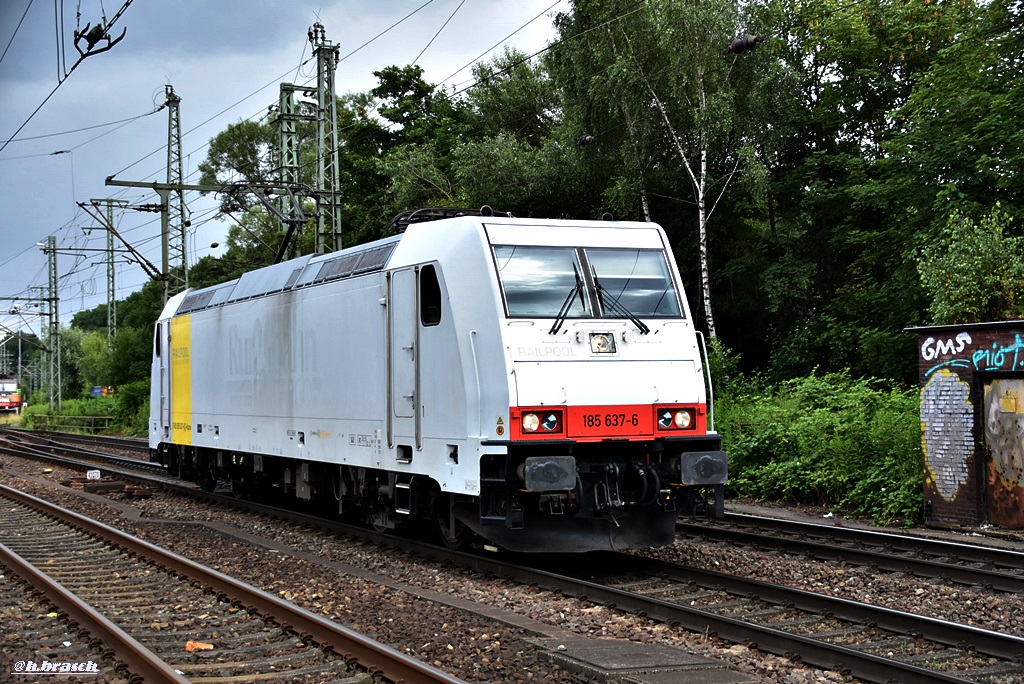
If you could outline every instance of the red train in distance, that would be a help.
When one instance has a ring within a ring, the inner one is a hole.
[[[20,412],[23,402],[21,390],[16,380],[11,378],[0,378],[0,411]]]

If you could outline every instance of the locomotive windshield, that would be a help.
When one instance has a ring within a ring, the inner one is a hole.
[[[681,309],[664,254],[661,250],[625,248],[589,248],[494,245],[494,254],[508,317],[557,318],[561,315],[568,318],[617,318],[626,316],[623,311],[636,317],[681,317]],[[573,296],[566,312],[562,311],[571,292]],[[577,287],[581,277],[585,280],[586,288]]]

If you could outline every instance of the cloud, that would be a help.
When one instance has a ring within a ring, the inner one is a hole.
[[[548,7],[556,0],[418,0],[321,0],[317,3],[258,0],[139,0],[129,5],[112,30],[126,37],[107,52],[86,58],[23,129],[18,137],[28,138],[140,116],[163,104],[166,83],[180,96],[186,176],[205,158],[207,141],[236,120],[262,116],[278,98],[278,82],[315,83],[316,70],[306,32],[318,19],[343,58],[336,75],[337,93],[369,91],[377,83],[372,71],[409,63],[420,54],[427,81],[437,83],[454,75],[450,85],[471,81],[469,65]],[[29,286],[46,285],[46,259],[34,244],[56,234],[60,244],[83,244],[83,229],[95,223],[74,204],[94,198],[121,197],[133,202],[156,203],[153,192],[107,187],[103,180],[112,173],[125,180],[163,180],[166,172],[167,113],[161,112],[125,124],[11,143],[0,154],[0,297],[22,295]],[[3,0],[0,9],[0,49],[12,42],[0,66],[0,141],[9,138],[58,83],[54,5],[26,0]],[[102,284],[94,296],[80,295],[93,289],[85,281],[106,276],[103,265],[66,277],[68,302],[60,307],[65,324],[74,311],[106,302]],[[131,239],[140,241],[148,257],[159,262],[157,215],[127,211],[117,219]],[[82,10],[81,27],[102,17],[100,0],[64,3],[64,52],[69,68],[79,56],[72,43],[76,6]],[[553,34],[550,18],[543,17],[509,39],[508,44],[530,53],[540,49]],[[209,252],[209,242],[222,239],[227,225],[213,222],[194,238],[195,257]],[[143,279],[137,266],[120,266],[119,282],[140,284]],[[214,202],[189,194],[190,210],[200,214]],[[101,4],[110,20],[123,3],[115,1]],[[88,246],[103,247],[103,238],[94,232]],[[14,30],[27,6],[25,20],[15,36]]]

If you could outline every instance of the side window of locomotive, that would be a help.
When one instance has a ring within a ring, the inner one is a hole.
[[[442,313],[442,298],[440,286],[434,265],[427,265],[420,270],[420,309],[421,325],[426,326],[434,326],[440,324]]]
[[[509,317],[557,317],[562,307],[577,287],[578,277],[582,278],[583,272],[575,247],[555,247],[494,245],[494,256],[500,282]],[[588,315],[587,293],[584,288],[573,296],[567,317],[583,317]]]
[[[664,254],[661,250],[613,248],[587,248],[587,255],[592,271],[601,287],[600,298],[606,316],[613,316],[608,310],[611,303],[616,303],[638,317],[681,317],[679,301]]]

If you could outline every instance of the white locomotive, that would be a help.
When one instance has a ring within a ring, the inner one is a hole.
[[[356,510],[377,528],[390,530],[426,520],[435,522],[445,541],[453,546],[471,540],[514,551],[578,551],[651,547],[671,543],[679,509],[720,514],[728,464],[710,420],[700,345],[664,231],[651,223],[520,219],[482,214],[410,223],[400,235],[330,254],[307,256],[249,272],[234,281],[177,295],[168,302],[155,326],[150,429],[151,456],[178,474],[212,486],[220,480],[245,496],[258,490],[328,505],[341,514]],[[705,506],[707,491],[714,491],[715,505]]]

